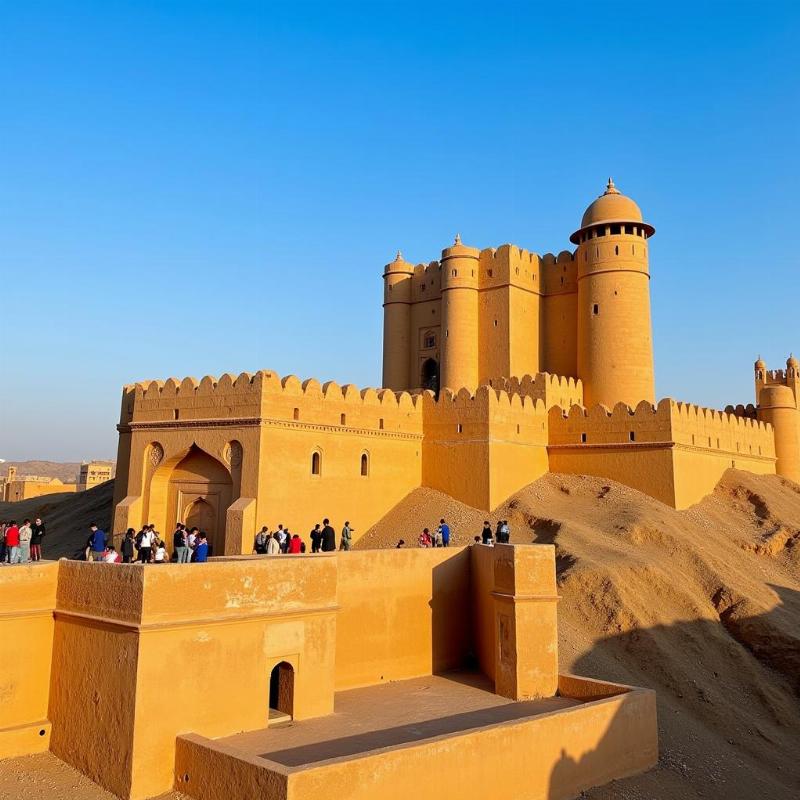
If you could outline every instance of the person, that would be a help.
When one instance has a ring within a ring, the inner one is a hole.
[[[284,553],[286,552],[288,543],[288,539],[287,534],[282,524],[279,524],[276,532],[275,532],[279,543],[281,552]]]
[[[449,547],[450,537],[450,530],[443,517],[440,522],[439,530],[441,534],[442,546],[445,547]]]
[[[207,562],[209,547],[205,532],[201,532],[198,539],[198,543],[195,550],[195,562],[200,563]]]
[[[340,549],[344,551],[349,551],[351,546],[352,534],[353,528],[350,527],[349,521],[345,521],[341,536]]]
[[[5,538],[5,534],[7,527],[6,521],[0,521],[0,564],[6,563],[6,553],[7,551]]]
[[[90,530],[89,544],[87,548],[87,560],[96,561],[101,561],[106,550],[106,537],[104,532],[95,523],[91,523]]]
[[[474,543],[476,544],[480,544],[481,542],[481,536],[477,535],[475,536],[474,537]]]
[[[321,541],[322,535],[320,528],[320,524],[318,522],[314,527],[310,534],[310,538],[312,547],[312,553],[316,553],[320,552]]]
[[[154,563],[167,563],[168,555],[163,541],[159,541],[155,547],[154,552]]]
[[[510,529],[507,520],[503,520],[501,525],[502,543],[510,543]]]
[[[289,553],[293,554],[297,554],[301,553],[302,540],[298,534],[293,534],[290,541],[289,546]]]
[[[280,544],[278,539],[277,532],[270,535],[267,543],[266,554],[269,555],[277,555],[281,552],[280,548]]]
[[[134,559],[135,531],[133,528],[128,528],[122,540],[121,545],[122,563],[132,563]]]
[[[502,543],[503,539],[502,528],[502,520],[498,520],[496,525],[495,532],[495,541],[498,543]]]
[[[194,552],[196,548],[198,537],[199,532],[199,528],[195,527],[190,528],[187,538],[187,543],[189,550],[188,557],[189,561],[194,561]]]
[[[173,536],[173,547],[176,554],[177,563],[189,563],[190,551],[188,545],[186,529],[184,524],[178,524],[175,532]]]
[[[42,540],[45,534],[45,525],[40,517],[36,517],[34,523],[31,527],[32,532],[31,541],[31,557],[33,561],[40,561],[42,557],[42,552],[41,548],[42,544]]]
[[[431,547],[432,543],[431,537],[428,528],[424,528],[418,539],[419,546],[423,548],[427,548]]]
[[[493,541],[493,536],[491,526],[488,520],[484,522],[484,526],[482,531],[481,538],[482,543],[486,545],[491,545]]]
[[[115,549],[114,544],[109,544],[109,545],[104,555],[103,560],[107,563],[120,563],[121,559],[119,553]]]
[[[441,526],[437,526],[436,530],[432,537],[432,546],[438,548],[444,547],[443,546],[441,531]]]
[[[263,526],[261,530],[255,536],[254,541],[253,552],[257,554],[266,554],[267,550],[267,545],[270,535],[267,526]]]
[[[10,564],[20,563],[20,542],[19,529],[14,520],[11,520],[6,531],[6,544],[8,551]]]
[[[396,549],[401,549],[405,547],[405,543],[404,539],[401,538],[398,542],[396,546]]]
[[[28,563],[31,559],[31,551],[32,529],[29,519],[25,519],[23,524],[19,529],[20,563]]]
[[[150,562],[152,553],[153,539],[153,533],[149,525],[148,525],[143,528],[139,535],[138,554],[139,561],[144,564]]]
[[[321,550],[324,552],[336,551],[335,531],[330,525],[329,519],[325,518],[323,521],[323,526],[321,544]]]

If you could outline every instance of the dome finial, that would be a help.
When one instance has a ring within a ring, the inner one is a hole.
[[[603,193],[607,195],[610,194],[620,194],[619,190],[616,188],[612,178],[609,176],[606,191]]]
[[[396,253],[395,262],[399,262],[403,260],[402,252],[399,248]]]
[[[454,245],[461,245],[461,238],[460,233],[457,233],[454,240]]]

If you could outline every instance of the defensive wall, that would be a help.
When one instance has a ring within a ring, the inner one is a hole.
[[[727,469],[736,468],[760,474],[775,473],[775,446],[772,426],[755,420],[679,402],[666,398],[654,406],[643,401],[634,409],[619,402],[612,411],[602,405],[588,409],[575,405],[567,411],[555,407],[549,411],[549,459],[551,471],[594,475],[618,481],[648,494],[675,508],[686,508],[709,494]]]
[[[192,733],[204,741],[269,726],[270,676],[277,667],[286,671],[291,681],[281,698],[296,722],[332,713],[336,691],[429,675],[477,661],[498,694],[515,701],[553,697],[557,691],[593,695],[593,699],[615,699],[613,708],[585,707],[585,714],[559,726],[557,712],[527,737],[539,742],[559,729],[558,741],[572,753],[604,746],[611,761],[579,770],[570,777],[585,786],[650,766],[657,756],[655,710],[652,693],[620,687],[598,693],[586,680],[558,676],[554,547],[504,545],[432,550],[370,551],[299,556],[221,558],[202,564],[152,567],[66,561],[31,564],[0,572],[0,651],[6,665],[0,708],[0,759],[47,749],[120,798],[149,798],[176,786],[175,757],[179,736]],[[332,771],[343,772],[330,786],[343,786],[339,797],[357,797],[365,763],[357,759]],[[234,789],[241,765],[223,764],[208,786],[224,786],[219,797],[236,800],[254,796]],[[202,791],[200,762],[179,763],[177,788]],[[403,782],[395,772],[419,768],[418,759],[398,749],[385,790]],[[632,724],[608,735],[609,717],[625,706]],[[558,760],[559,750],[549,748],[540,768],[547,774]],[[472,729],[473,747],[481,747],[478,729]],[[194,779],[188,786],[180,783],[190,772]],[[298,784],[308,786],[308,774]]]
[[[774,427],[750,416],[701,408],[666,399],[655,406],[643,401],[633,410],[628,405],[583,407],[581,381],[548,374],[497,379],[473,392],[396,392],[341,385],[261,373],[134,384],[123,391],[114,534],[151,522],[166,532],[179,520],[208,531],[215,555],[250,553],[254,530],[281,523],[304,536],[326,515],[338,528],[348,519],[355,528],[356,539],[414,489],[423,486],[438,489],[471,506],[490,510],[548,471],[596,475],[623,482],[679,509],[709,494],[727,468],[737,468],[765,474],[777,471]],[[796,462],[785,456],[777,465]]]

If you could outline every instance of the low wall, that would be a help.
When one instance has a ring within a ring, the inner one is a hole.
[[[470,575],[470,548],[408,549],[352,551],[340,556],[338,568],[338,594],[339,610],[336,635],[336,689],[341,690],[425,675],[463,665],[471,646],[470,613],[464,602],[469,593]]]
[[[9,757],[48,750],[51,729],[48,720],[48,700],[51,669],[51,655],[53,636],[53,610],[55,606],[58,564],[50,562],[0,568],[0,758]]]
[[[428,800],[456,797],[462,800],[485,800],[489,798],[524,798],[528,800],[567,800],[594,786],[644,771],[656,764],[658,755],[655,692],[590,681],[572,676],[562,676],[563,688],[586,702],[580,706],[365,753],[355,757],[336,758],[313,767],[286,767],[267,760],[244,756],[232,749],[194,735],[179,739],[176,764],[177,788],[198,800],[242,800],[263,795],[273,800],[372,800],[376,798]]]

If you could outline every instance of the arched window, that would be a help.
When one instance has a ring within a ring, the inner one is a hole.
[[[367,477],[369,473],[369,459],[367,453],[362,453],[360,459],[360,475],[363,477]]]
[[[315,451],[312,453],[311,466],[311,474],[317,476],[321,475],[321,454],[319,451]]]

